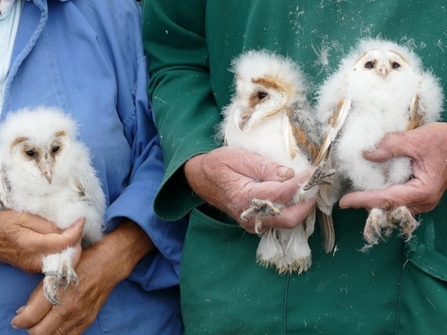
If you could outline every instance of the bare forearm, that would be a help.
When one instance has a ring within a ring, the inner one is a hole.
[[[104,272],[110,276],[112,282],[118,282],[126,278],[131,272],[135,266],[148,252],[152,251],[155,247],[151,239],[140,226],[132,221],[126,220],[113,231],[106,235],[103,240],[83,251],[82,258],[82,268],[87,270],[98,266],[102,267]]]

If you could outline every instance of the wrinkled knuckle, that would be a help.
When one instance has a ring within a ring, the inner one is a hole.
[[[288,203],[295,197],[296,193],[289,190],[285,190],[287,191],[283,191],[277,194],[278,198],[278,202],[281,203]]]
[[[266,176],[270,174],[272,166],[271,166],[270,162],[264,159],[263,159],[261,160],[260,161],[258,167],[259,172],[261,176]]]
[[[382,202],[381,200],[379,208],[386,210],[390,210],[395,208],[399,206],[390,198],[384,198],[386,199],[382,199]]]

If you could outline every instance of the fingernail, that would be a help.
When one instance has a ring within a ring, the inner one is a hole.
[[[339,208],[342,209],[346,209],[353,208],[352,205],[343,203],[339,203]]]
[[[18,314],[22,313],[23,309],[24,311],[25,306],[24,306],[20,307],[20,308],[16,310],[16,314]]]
[[[277,175],[282,178],[292,178],[294,175],[295,174],[293,169],[288,167],[287,167],[282,166],[277,169]]]
[[[14,329],[18,329],[18,327],[12,322],[14,322],[14,318],[11,322],[11,327]]]

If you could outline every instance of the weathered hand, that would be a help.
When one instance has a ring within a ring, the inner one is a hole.
[[[76,244],[80,240],[85,220],[79,220],[71,227],[63,232],[56,228],[53,223],[32,214],[15,212],[11,210],[5,210],[0,212],[0,262],[10,264],[30,273],[41,272],[42,266],[42,256],[49,254],[56,253]]]
[[[340,200],[340,208],[352,207],[357,208],[375,208],[390,209],[405,205],[413,215],[429,211],[436,206],[447,187],[447,123],[431,123],[409,131],[390,134],[385,137],[375,151],[364,154],[364,157],[372,161],[383,162],[393,157],[407,156],[411,158],[414,178],[401,185],[393,185],[381,190],[349,193]]]
[[[252,218],[245,221],[240,218],[242,212],[249,207],[252,199],[265,199],[277,203],[286,204],[290,202],[296,194],[298,190],[308,179],[313,171],[313,168],[295,177],[293,169],[275,163],[260,156],[241,149],[222,147],[205,154],[193,157],[185,165],[185,175],[190,185],[197,194],[208,203],[216,207],[231,216],[245,229],[249,232],[254,233],[254,223]],[[292,228],[305,219],[316,202],[312,200],[281,208],[281,214],[263,219],[263,227],[272,226],[282,228]]]
[[[10,323],[16,328],[25,328],[29,334],[46,334],[59,335],[58,326],[65,334],[76,335],[82,334],[96,318],[99,311],[116,285],[128,276],[136,264],[146,253],[154,248],[152,241],[140,227],[131,221],[126,221],[96,244],[82,251],[81,257],[76,267],[79,283],[77,287],[72,286],[66,290],[60,290],[60,305],[51,305],[44,296],[41,282],[30,297],[26,305],[18,309],[18,314]]]

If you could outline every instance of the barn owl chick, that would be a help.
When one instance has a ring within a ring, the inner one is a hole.
[[[224,118],[220,130],[220,136],[227,146],[239,147],[263,156],[285,166],[291,167],[298,173],[310,168],[319,149],[318,125],[306,99],[306,81],[296,65],[289,59],[264,51],[249,51],[233,61],[233,70],[235,74],[236,90],[231,102],[223,111]],[[311,252],[307,240],[314,230],[315,210],[303,222],[292,229],[269,228],[261,237],[257,252],[258,262],[265,267],[274,266],[280,272],[302,272],[308,270],[311,264]],[[279,215],[280,209],[289,204],[275,204],[266,199],[252,199],[252,206],[242,213],[241,219],[255,218],[255,231],[259,232],[264,216]],[[326,184],[331,182],[330,177],[334,171],[325,171],[318,168],[307,184],[303,186],[295,196],[294,202],[305,201],[317,196],[319,188],[317,184]],[[332,220],[329,225],[333,235]]]
[[[82,217],[86,219],[83,232],[83,246],[98,242],[103,237],[103,216],[105,209],[105,197],[99,181],[91,164],[88,150],[84,145],[76,140],[77,125],[69,116],[56,109],[40,107],[35,109],[23,109],[9,115],[0,126],[0,200],[3,207],[20,212],[28,212],[53,222],[58,228],[65,230]],[[58,304],[59,287],[67,287],[72,283],[77,284],[77,276],[72,266],[72,258],[74,254],[74,248],[70,247],[63,252],[43,257],[44,291],[46,298],[53,304]]]
[[[339,69],[322,86],[319,91],[318,112],[320,119],[327,125],[321,153],[333,163],[338,174],[349,182],[351,190],[366,190],[381,189],[390,185],[406,183],[412,176],[411,158],[403,157],[393,158],[383,163],[372,162],[365,159],[362,154],[375,148],[387,133],[410,130],[438,119],[442,110],[443,94],[437,79],[430,73],[422,69],[421,60],[411,51],[390,41],[374,39],[361,41],[355,50],[350,53],[341,63]],[[364,237],[367,243],[362,250],[366,250],[379,242],[383,235],[388,236],[399,225],[400,233],[408,241],[419,224],[406,207],[402,206],[388,211],[377,208],[371,209],[364,229]]]

